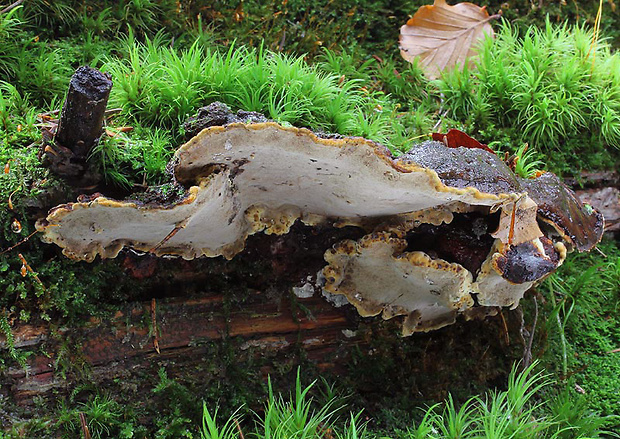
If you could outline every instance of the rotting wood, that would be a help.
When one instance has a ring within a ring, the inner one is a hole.
[[[50,169],[57,174],[70,180],[78,180],[82,179],[88,167],[87,158],[101,136],[107,103],[112,86],[110,76],[88,66],[82,66],[77,69],[70,81],[58,128],[52,144],[45,145],[46,158],[45,162]]]
[[[28,373],[17,366],[8,368],[0,378],[3,386],[9,386],[11,394],[19,404],[30,405],[33,397],[64,389],[70,384],[62,378],[56,364],[61,354],[61,340],[79,339],[80,358],[88,365],[94,382],[100,382],[114,378],[122,370],[134,370],[147,367],[147,363],[159,359],[176,359],[189,356],[200,358],[206,354],[205,344],[239,336],[243,340],[239,347],[239,357],[265,356],[269,353],[281,353],[301,348],[306,352],[306,356],[321,368],[330,369],[334,367],[331,357],[345,354],[336,352],[345,341],[348,349],[355,345],[357,339],[342,331],[354,326],[344,309],[335,308],[319,297],[297,299],[298,307],[287,299],[271,301],[261,292],[255,291],[252,298],[255,303],[247,308],[235,310],[227,314],[222,311],[224,296],[216,295],[192,299],[172,299],[168,301],[158,301],[158,321],[157,326],[160,355],[156,352],[152,342],[152,329],[147,326],[151,316],[151,301],[130,305],[107,322],[92,317],[83,328],[63,329],[53,337],[51,327],[44,323],[37,325],[18,325],[14,328],[15,348],[38,352],[28,359]],[[0,350],[6,348],[4,341],[0,335]]]
[[[498,316],[458,324],[430,333],[420,333],[407,339],[399,337],[396,322],[374,318],[360,319],[352,306],[334,307],[317,292],[310,298],[295,297],[285,288],[246,291],[234,300],[217,288],[214,292],[193,296],[157,299],[157,321],[160,349],[159,355],[152,345],[151,300],[121,305],[114,316],[107,318],[87,318],[69,327],[41,322],[37,324],[13,323],[14,345],[19,352],[33,352],[28,357],[28,374],[15,363],[0,371],[0,394],[15,407],[31,415],[36,414],[43,402],[54,404],[84,383],[120,397],[131,395],[151,395],[162,367],[174,378],[199,392],[198,387],[229,378],[227,367],[241,372],[246,378],[236,378],[266,382],[268,375],[275,378],[299,365],[322,375],[348,377],[355,375],[357,390],[365,394],[377,393],[376,382],[383,378],[365,370],[379,367],[397,381],[406,376],[416,376],[414,388],[402,390],[413,395],[442,398],[451,387],[455,367],[470,380],[481,383],[502,378],[508,364],[522,354],[522,345],[518,343],[507,344],[501,335],[505,330],[516,341],[519,327],[517,312],[504,312],[504,321]],[[204,272],[194,274],[196,281],[210,277]],[[6,342],[0,334],[0,351],[6,350]],[[233,353],[226,361],[226,352]]]

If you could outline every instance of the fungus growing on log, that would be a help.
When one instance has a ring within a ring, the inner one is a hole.
[[[458,314],[469,316],[490,313],[498,306],[516,306],[525,291],[562,264],[568,249],[590,250],[602,236],[601,214],[587,210],[555,176],[529,180],[518,179],[498,157],[482,149],[448,148],[440,142],[428,142],[395,159],[385,147],[365,139],[318,135],[306,129],[285,127],[273,122],[255,123],[234,123],[206,128],[178,150],[173,162],[175,179],[189,188],[183,199],[168,205],[111,200],[101,196],[56,207],[38,225],[45,241],[61,245],[66,256],[92,262],[98,254],[103,258],[115,257],[125,247],[158,255],[173,255],[191,259],[203,256],[231,258],[243,250],[247,237],[255,233],[286,234],[297,219],[310,226],[334,227],[357,226],[368,234],[359,241],[343,240],[325,252],[325,292],[345,295],[363,317],[380,314],[385,318],[404,315],[403,334],[434,329],[453,323]],[[577,211],[579,224],[589,229],[579,233],[570,227]],[[539,228],[539,220],[552,226]]]

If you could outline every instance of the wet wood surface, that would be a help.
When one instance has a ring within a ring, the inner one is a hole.
[[[270,352],[280,356],[293,349],[304,349],[309,360],[313,361],[321,368],[333,368],[340,358],[344,359],[346,350],[358,342],[347,329],[353,327],[344,309],[334,307],[319,297],[287,299],[275,301],[265,298],[263,293],[256,291],[253,298],[254,305],[226,313],[222,311],[224,297],[217,295],[192,299],[174,299],[131,304],[118,311],[110,320],[89,319],[84,321],[84,327],[56,328],[48,324],[18,324],[14,327],[15,345],[16,349],[27,349],[35,353],[28,360],[28,371],[15,365],[2,372],[2,387],[9,392],[18,404],[31,404],[34,397],[65,389],[68,383],[62,376],[58,361],[77,361],[73,358],[63,358],[63,340],[78,340],[79,361],[87,364],[94,383],[116,378],[124,370],[134,370],[148,367],[149,363],[168,358],[180,360],[191,358],[200,359],[205,353],[205,344],[229,338],[243,338],[239,348],[239,358],[266,355]],[[0,349],[6,348],[6,341],[0,337]]]

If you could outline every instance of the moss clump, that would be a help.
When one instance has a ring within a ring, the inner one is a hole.
[[[606,240],[598,246],[606,256],[596,252],[588,254],[575,255],[566,262],[551,279],[545,282],[540,288],[548,299],[545,315],[549,316],[546,322],[546,329],[551,342],[545,356],[545,363],[565,381],[569,389],[581,389],[591,408],[605,415],[617,414],[620,406],[620,383],[618,379],[620,371],[620,357],[616,351],[620,334],[620,320],[618,312],[620,308],[620,249],[617,242]]]
[[[617,160],[618,153],[609,149],[620,148],[620,56],[611,52],[603,42],[592,47],[593,33],[581,27],[557,26],[547,22],[544,29],[530,28],[521,37],[515,28],[505,25],[500,28],[496,40],[486,39],[482,45],[476,71],[470,71],[466,68],[443,74],[437,85],[445,97],[445,103],[451,116],[486,131],[487,140],[492,143],[494,131],[519,126],[518,132],[509,132],[513,141],[528,142],[530,146],[546,155],[548,163],[555,169],[566,172],[577,166],[600,167],[603,160]],[[497,130],[489,129],[489,121]],[[564,165],[558,157],[566,159]],[[590,157],[584,164],[584,157]]]

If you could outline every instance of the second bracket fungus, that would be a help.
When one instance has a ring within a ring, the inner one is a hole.
[[[570,190],[549,173],[531,181],[517,178],[495,155],[480,149],[448,148],[440,142],[428,142],[395,159],[386,148],[366,139],[319,135],[306,129],[285,127],[273,122],[235,123],[206,128],[178,150],[173,163],[176,180],[188,187],[185,198],[169,205],[113,200],[100,196],[56,207],[37,226],[45,241],[59,245],[68,257],[86,261],[117,256],[124,247],[160,255],[175,255],[187,259],[222,256],[230,259],[243,250],[247,236],[257,233],[286,234],[297,219],[310,226],[332,227],[355,226],[363,229],[367,235],[358,241],[344,240],[325,250],[325,291],[346,296],[363,317],[380,314],[385,318],[404,316],[403,334],[431,330],[453,323],[458,313],[467,316],[494,312],[497,306],[516,306],[526,290],[560,265],[571,249],[590,250],[602,236],[602,216],[582,205]]]

